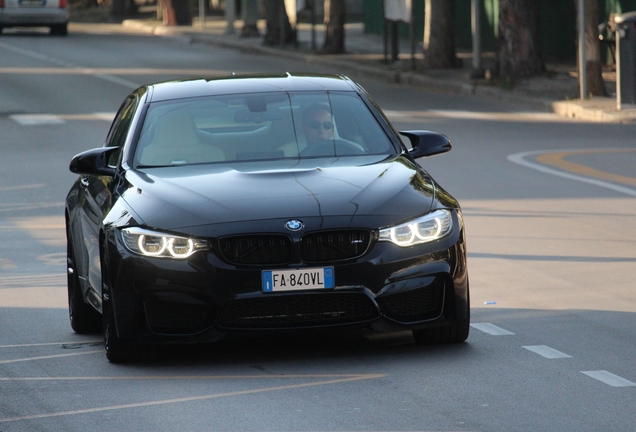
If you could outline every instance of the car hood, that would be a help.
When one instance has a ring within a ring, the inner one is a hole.
[[[169,230],[174,230],[205,225],[237,224],[257,221],[265,227],[270,220],[290,219],[313,220],[338,219],[338,227],[355,226],[377,227],[406,220],[429,211],[434,200],[434,184],[425,172],[405,157],[398,157],[389,161],[360,165],[295,166],[291,167],[252,165],[189,166],[127,171],[126,177],[130,186],[122,196],[131,208],[148,227]]]

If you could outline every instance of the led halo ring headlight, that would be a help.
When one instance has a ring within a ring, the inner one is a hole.
[[[379,241],[389,241],[401,247],[406,247],[438,240],[452,231],[452,222],[451,211],[446,209],[440,209],[409,222],[392,227],[380,229]]]
[[[125,245],[130,251],[143,256],[182,259],[188,258],[197,251],[207,249],[207,242],[204,240],[179,236],[154,231],[137,227],[125,228],[121,230],[123,240]]]

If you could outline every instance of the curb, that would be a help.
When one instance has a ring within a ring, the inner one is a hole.
[[[636,123],[636,106],[618,111],[615,107],[615,100],[610,98],[596,98],[592,101],[557,101],[538,98],[526,95],[522,95],[495,87],[475,84],[470,82],[447,79],[439,79],[411,72],[383,70],[344,59],[335,59],[324,55],[310,54],[263,46],[256,44],[243,42],[208,32],[201,32],[181,27],[167,27],[160,24],[138,20],[124,20],[121,25],[158,36],[180,38],[189,43],[201,43],[240,51],[244,53],[269,55],[301,61],[307,64],[319,64],[336,68],[343,74],[362,76],[387,83],[407,85],[429,91],[458,94],[489,98],[524,105],[543,112],[552,112],[567,118],[593,122],[612,123]]]
[[[595,122],[631,124],[636,122],[636,106],[627,106],[623,109],[619,111],[616,107],[616,100],[612,98],[599,98],[583,101],[559,101],[551,103],[554,112],[565,117]],[[593,104],[596,107],[588,107]]]

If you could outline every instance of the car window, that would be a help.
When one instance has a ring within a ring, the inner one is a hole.
[[[135,161],[138,166],[164,166],[197,163],[219,163],[297,158],[334,157],[393,154],[397,151],[367,106],[356,93],[311,92],[290,94],[278,92],[191,99],[150,104],[144,122],[136,148]]]
[[[130,96],[121,105],[111,126],[106,142],[106,146],[113,147],[123,147],[134,115],[137,99],[135,96]],[[109,165],[114,166],[117,164],[121,152],[117,151],[112,154],[109,160]]]

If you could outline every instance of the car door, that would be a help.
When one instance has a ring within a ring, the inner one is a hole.
[[[80,177],[81,193],[83,198],[79,213],[81,229],[83,255],[85,259],[83,266],[80,270],[80,274],[84,276],[84,290],[94,290],[100,298],[102,288],[99,240],[99,236],[102,220],[113,204],[113,191],[116,181],[113,177],[105,176],[83,175]],[[120,147],[119,151],[114,152],[109,159],[109,166],[118,166],[122,148],[128,135],[132,120],[138,103],[137,95],[131,95],[122,104],[112,124],[105,143],[105,147]]]

